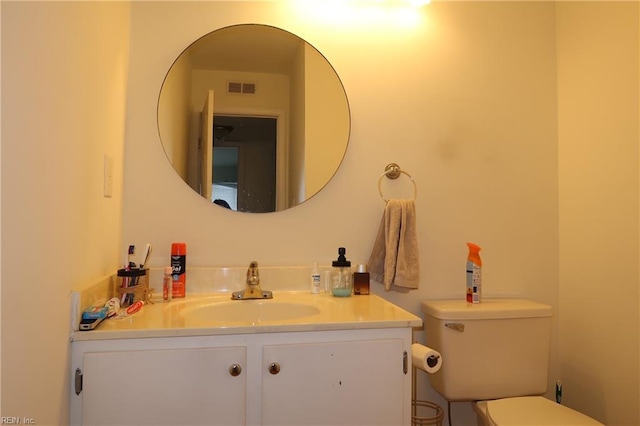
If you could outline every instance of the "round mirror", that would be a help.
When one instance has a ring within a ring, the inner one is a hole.
[[[212,32],[192,43],[175,61],[166,76],[161,89],[158,104],[158,129],[166,155],[178,175],[197,193],[216,204],[233,210],[257,213],[279,211],[298,205],[319,192],[335,174],[346,152],[350,130],[350,117],[347,97],[339,77],[325,58],[312,46],[300,38],[284,30],[264,25],[249,24],[226,27]]]

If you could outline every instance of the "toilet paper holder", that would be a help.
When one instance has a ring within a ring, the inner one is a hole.
[[[432,355],[427,358],[427,365],[432,368],[436,366],[439,362],[440,357],[436,355]]]
[[[412,426],[424,426],[428,425],[441,426],[444,415],[444,411],[439,405],[429,401],[421,400],[417,400],[417,370],[420,369],[426,373],[433,374],[439,370],[442,362],[442,355],[437,351],[420,344],[416,342],[412,344],[412,357],[413,361],[412,376]],[[428,413],[427,417],[420,414]]]

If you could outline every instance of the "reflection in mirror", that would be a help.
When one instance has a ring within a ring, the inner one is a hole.
[[[312,46],[293,34],[271,26],[248,24],[222,28],[206,35],[189,46],[174,63],[165,78],[158,102],[158,125],[161,141],[168,158],[174,169],[193,190],[217,205],[234,210],[255,213],[279,211],[298,205],[319,192],[333,176],[343,159],[348,143],[350,127],[349,107],[344,89],[335,71],[325,58]]]

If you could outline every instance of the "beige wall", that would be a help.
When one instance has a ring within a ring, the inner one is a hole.
[[[121,262],[120,247],[122,216],[122,160],[125,126],[125,97],[128,60],[129,4],[122,2],[66,2],[2,2],[2,273],[2,416],[28,417],[43,425],[67,425],[70,384],[69,363],[70,292],[73,287],[112,274]],[[103,198],[103,158],[105,154],[113,156],[115,167],[114,198]]]
[[[566,403],[611,425],[640,425],[638,411],[640,374],[638,344],[640,334],[638,294],[640,289],[638,256],[639,252],[638,116],[639,112],[639,36],[638,3],[622,2],[615,4],[592,2],[584,4],[567,2],[557,5],[558,33],[559,177],[560,269],[560,366]]]
[[[638,306],[638,196],[638,55],[638,5],[575,4],[559,6],[546,2],[487,3],[435,2],[425,9],[419,27],[396,27],[392,18],[374,22],[331,24],[295,14],[283,6],[262,2],[23,3],[2,3],[2,415],[32,416],[41,424],[66,424],[68,405],[68,292],[74,286],[113,272],[129,243],[155,245],[152,267],[168,263],[170,242],[180,240],[189,244],[188,264],[195,266],[245,265],[254,258],[265,265],[327,264],[343,245],[354,263],[367,261],[383,208],[376,184],[387,162],[397,162],[416,179],[421,281],[420,289],[407,294],[384,293],[376,282],[372,290],[418,314],[421,299],[463,295],[466,240],[483,246],[485,295],[520,295],[551,304],[555,310],[551,378],[564,380],[566,402],[609,424],[638,424]],[[351,142],[342,167],[321,193],[294,209],[272,214],[248,215],[215,208],[190,190],[171,168],[157,137],[156,102],[165,73],[185,46],[212,29],[242,22],[268,23],[300,35],[321,51],[340,74],[349,98],[352,118]],[[615,62],[630,56],[636,65],[616,76],[616,68],[605,69],[609,91],[599,91],[596,54]],[[105,152],[115,158],[116,192],[113,199],[102,198],[102,163]],[[582,352],[605,345],[604,357],[619,353],[616,363],[600,372]],[[384,182],[387,197],[412,193],[409,181]],[[453,404],[454,425],[474,422],[467,404]],[[124,123],[125,88],[127,119],[124,153],[125,192],[120,192]],[[444,404],[420,375],[422,396]],[[574,93],[596,95],[596,102],[575,102]],[[574,39],[582,24],[599,29]],[[583,242],[593,243],[591,253],[573,252]],[[611,18],[611,24],[592,22],[594,14]],[[572,54],[593,48],[576,59],[591,67],[577,66]],[[47,312],[44,323],[31,312]],[[586,114],[584,121],[573,118],[573,113]],[[593,259],[585,271],[583,258]],[[586,234],[579,224],[590,225]]]
[[[396,162],[415,177],[418,187],[417,207],[422,281],[420,291],[383,296],[418,314],[423,299],[448,296],[463,297],[467,240],[481,244],[485,271],[485,294],[523,295],[558,307],[558,215],[555,11],[553,3],[434,3],[424,10],[424,23],[416,27],[400,27],[385,21],[347,25],[329,25],[264,2],[210,3],[137,2],[132,4],[131,68],[129,91],[124,220],[124,241],[142,245],[149,240],[155,248],[152,264],[160,267],[168,262],[171,241],[187,241],[189,265],[242,266],[255,259],[264,265],[327,264],[336,256],[337,246],[345,246],[352,262],[367,262],[384,205],[377,192],[377,181],[387,163]],[[273,24],[303,37],[322,52],[340,75],[350,101],[352,128],[350,144],[342,167],[322,192],[298,207],[274,214],[248,215],[215,208],[187,188],[168,165],[156,134],[155,102],[165,73],[177,55],[194,40],[212,29],[243,22]],[[384,184],[387,197],[412,192],[408,178]],[[467,404],[454,405],[455,421],[473,418]],[[146,158],[154,167],[134,168],[135,158]],[[373,283],[375,293],[383,293],[379,284]],[[171,194],[171,208],[167,208],[166,194]],[[442,403],[435,394],[428,397]]]

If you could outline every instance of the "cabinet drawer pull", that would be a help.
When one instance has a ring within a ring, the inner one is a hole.
[[[271,374],[278,374],[280,371],[280,365],[276,362],[274,362],[269,365],[268,369]]]
[[[229,372],[231,376],[237,376],[241,374],[242,370],[241,366],[238,364],[234,364],[229,367]]]

